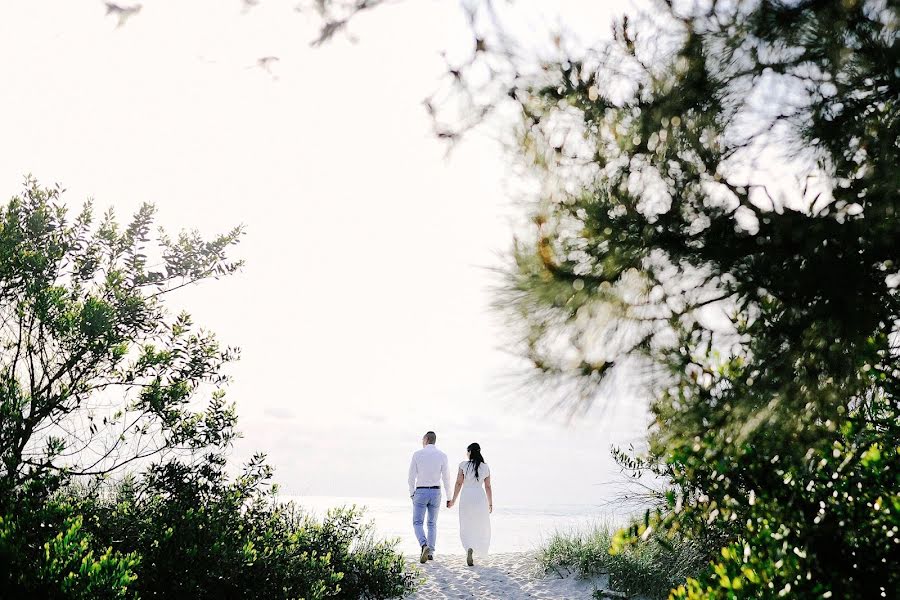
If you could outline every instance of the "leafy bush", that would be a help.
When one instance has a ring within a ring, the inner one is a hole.
[[[684,482],[684,472],[703,473],[709,469],[698,464],[730,464],[719,472],[737,471],[749,482],[757,482],[742,493],[729,477],[707,487],[707,494],[695,494],[679,515],[671,511],[657,521],[664,528],[676,526],[697,531],[712,518],[731,522],[732,537],[709,567],[675,591],[674,598],[761,597],[850,597],[884,597],[900,588],[900,574],[887,566],[897,561],[900,518],[900,474],[896,468],[900,454],[897,412],[876,382],[874,394],[860,402],[847,405],[838,404],[827,418],[819,418],[824,427],[805,422],[817,413],[811,410],[797,417],[797,445],[771,452],[769,460],[759,460],[757,453],[767,440],[751,438],[736,446],[714,436],[702,442],[700,451],[685,449],[670,456],[670,464],[676,467],[676,481]],[[818,577],[814,574],[835,573],[850,567],[844,579]],[[860,373],[860,381],[868,379],[867,373]],[[871,378],[879,379],[877,367]],[[817,393],[829,393],[825,386]],[[887,448],[886,440],[896,440]]]
[[[208,457],[196,467],[173,461],[156,467],[142,480],[128,479],[107,492],[75,494],[94,534],[122,552],[133,552],[143,558],[133,588],[143,598],[288,598],[301,597],[312,600],[323,598],[397,598],[412,590],[414,581],[394,543],[374,540],[370,525],[363,523],[361,513],[354,509],[334,509],[321,520],[305,515],[294,505],[280,503],[268,483],[270,469],[257,456],[238,479],[229,482],[223,471],[224,461]]]
[[[290,531],[304,532],[297,542],[302,546],[330,554],[332,568],[343,574],[338,597],[347,599],[364,598],[388,598],[401,597],[409,593],[414,587],[416,572],[409,570],[403,557],[396,550],[397,541],[381,541],[375,536],[372,524],[363,520],[365,513],[355,507],[331,509],[320,522],[305,514],[296,506],[292,504],[278,508]]]
[[[65,598],[74,600],[135,598],[133,584],[141,560],[135,553],[123,553],[103,544],[83,526],[83,518],[70,503],[53,501],[36,505],[23,495],[19,506],[0,514],[0,587],[5,597]]]
[[[306,514],[293,504],[280,503],[268,482],[271,472],[258,455],[238,478],[229,481],[224,472],[224,460],[210,454],[192,466],[176,461],[155,466],[143,477],[129,477],[116,485],[68,485],[47,496],[44,488],[33,494],[19,493],[19,503],[0,514],[0,587],[12,597],[83,599],[168,598],[234,598],[377,599],[402,597],[414,589],[415,576],[396,549],[396,542],[376,540],[372,528],[356,508],[333,509],[320,520]]]

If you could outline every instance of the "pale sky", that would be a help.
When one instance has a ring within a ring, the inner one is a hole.
[[[242,273],[227,280],[207,282],[175,299],[225,343],[242,347],[242,360],[233,367],[229,397],[237,402],[243,434],[233,458],[242,461],[255,451],[267,452],[285,494],[395,497],[405,494],[406,465],[426,429],[434,429],[453,463],[462,460],[467,443],[479,441],[494,473],[496,499],[513,504],[602,501],[610,492],[599,483],[615,478],[609,445],[640,441],[646,412],[641,400],[624,393],[571,426],[499,387],[520,364],[503,351],[504,331],[489,307],[496,278],[487,270],[512,243],[511,220],[523,214],[510,195],[508,162],[490,128],[475,132],[449,156],[433,135],[422,103],[444,71],[439,53],[468,41],[463,15],[454,1],[411,0],[379,9],[355,22],[356,45],[340,38],[321,48],[309,48],[315,22],[292,11],[290,3],[271,1],[245,12],[239,1],[154,1],[119,29],[100,2],[18,2],[0,4],[0,80],[3,84],[0,118],[0,196],[18,194],[24,174],[31,173],[45,184],[60,182],[72,207],[93,196],[98,211],[112,205],[123,222],[145,200],[157,204],[160,223],[172,230],[195,227],[210,235],[243,222],[248,233],[235,252],[248,263]],[[610,13],[588,1],[545,3],[606,35]],[[268,74],[255,63],[263,56],[279,56]]]

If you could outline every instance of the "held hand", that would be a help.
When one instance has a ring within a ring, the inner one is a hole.
[[[446,504],[448,509],[452,508],[452,507],[454,504],[454,500],[448,500]]]

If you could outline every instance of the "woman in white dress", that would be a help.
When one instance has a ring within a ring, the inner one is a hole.
[[[490,470],[481,453],[481,449],[479,443],[472,443],[467,448],[468,460],[460,463],[453,498],[446,503],[449,509],[459,500],[459,513],[460,535],[463,546],[467,552],[467,566],[474,566],[474,555],[487,556],[489,548],[491,535],[490,515],[492,511],[492,492]]]

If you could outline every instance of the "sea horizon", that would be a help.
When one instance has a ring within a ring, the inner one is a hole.
[[[545,502],[506,504],[496,500],[492,520],[491,553],[533,552],[557,532],[587,531],[598,525],[622,525],[635,511],[617,510],[607,502],[585,503],[549,503]],[[413,535],[411,503],[408,498],[398,497],[295,495],[284,494],[279,497],[286,501],[292,501],[313,515],[321,517],[331,508],[354,505],[365,509],[365,519],[374,523],[376,533],[383,539],[399,539],[398,548],[403,554],[418,554],[419,546]],[[447,554],[464,554],[459,538],[458,507],[450,509],[442,508],[439,514],[437,552]]]

